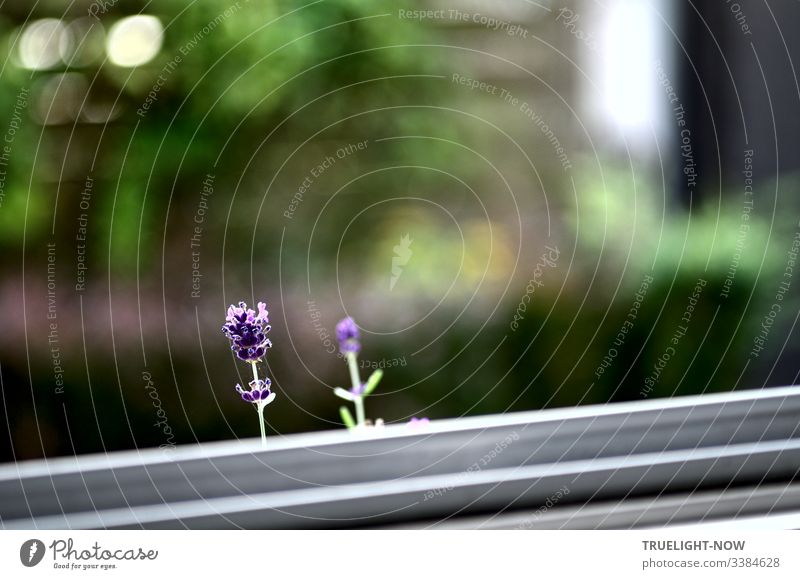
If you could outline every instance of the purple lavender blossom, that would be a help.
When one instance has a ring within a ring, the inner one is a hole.
[[[271,382],[269,378],[265,378],[264,380],[254,380],[249,383],[250,390],[246,390],[237,384],[235,388],[245,402],[269,404],[274,399],[275,395],[270,390]]]
[[[360,336],[358,328],[351,317],[346,317],[339,322],[336,326],[336,332],[340,347],[340,352],[345,355],[350,354],[356,354],[360,351],[361,347],[359,339]]]
[[[227,312],[226,323],[222,328],[223,333],[231,340],[231,348],[241,360],[248,362],[256,362],[261,360],[272,345],[266,335],[271,329],[265,304],[261,302],[257,303],[258,312],[247,308],[246,302],[239,302],[238,306],[231,305]]]

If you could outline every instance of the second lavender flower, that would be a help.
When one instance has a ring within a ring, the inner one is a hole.
[[[341,320],[336,327],[336,332],[341,354],[346,358],[349,370],[351,382],[351,389],[336,388],[333,393],[346,400],[354,403],[356,414],[355,420],[346,406],[340,407],[340,415],[345,425],[350,429],[362,428],[368,426],[364,408],[364,399],[372,393],[378,385],[383,375],[383,371],[379,369],[372,373],[365,383],[361,383],[360,374],[358,368],[357,356],[361,349],[359,328],[350,316]]]

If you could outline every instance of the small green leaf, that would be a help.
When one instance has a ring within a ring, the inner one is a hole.
[[[383,376],[383,369],[376,369],[369,378],[365,386],[364,392],[363,396],[367,396],[373,392],[378,385]]]
[[[356,427],[356,423],[347,407],[341,405],[340,409],[340,415],[344,424],[348,429],[352,429]]]
[[[334,388],[334,394],[339,397],[348,401],[352,402],[356,398],[349,392],[341,388]]]

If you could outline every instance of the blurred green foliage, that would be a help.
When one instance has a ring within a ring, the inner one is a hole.
[[[146,234],[164,220],[167,204],[179,207],[188,195],[196,195],[197,177],[213,171],[226,187],[233,187],[244,174],[247,206],[236,209],[249,214],[261,199],[256,193],[276,174],[294,149],[305,140],[341,141],[384,135],[421,133],[432,125],[438,100],[429,78],[437,73],[437,62],[423,57],[425,35],[418,26],[395,18],[381,17],[381,4],[390,12],[392,3],[368,3],[346,0],[313,2],[287,10],[286,4],[219,0],[199,2],[164,1],[149,7],[165,24],[164,46],[155,60],[134,69],[120,68],[106,61],[76,68],[62,67],[83,74],[92,83],[88,99],[114,104],[114,120],[105,127],[86,125],[42,127],[29,121],[20,133],[14,147],[28,151],[37,150],[38,138],[89,153],[71,165],[69,174],[94,174],[106,191],[96,207],[98,221],[108,224],[106,236],[113,230],[112,259],[118,274],[132,271],[136,254],[128,251],[141,228]],[[29,236],[45,235],[49,221],[44,218],[52,202],[53,183],[63,158],[43,150],[38,157],[17,155],[7,186],[9,202],[20,206],[19,190],[30,191],[28,221],[3,216],[2,234],[7,241],[20,241],[24,226]],[[0,111],[11,111],[16,92],[58,72],[59,68],[30,73],[14,65],[18,29],[6,21],[5,68],[0,77]],[[447,160],[447,149],[434,140],[417,141],[412,148],[398,139],[362,161],[376,167],[388,159],[402,158],[407,164]],[[390,174],[378,174],[370,183],[375,196],[386,198],[407,192]],[[100,18],[106,30],[131,7],[118,5]],[[93,242],[99,262],[106,258],[107,243]],[[144,238],[143,256],[149,255],[159,240]],[[446,124],[437,128],[438,135],[454,137],[458,134]],[[224,225],[225,211],[214,212],[215,225]],[[68,145],[63,143],[66,130],[75,133]],[[59,185],[69,190],[69,179]]]
[[[19,342],[1,359],[5,384],[35,384],[31,392],[14,388],[4,399],[19,457],[163,444],[163,431],[153,427],[153,404],[142,388],[143,349],[177,443],[256,435],[252,409],[236,398],[232,385],[243,378],[219,331],[224,303],[255,295],[268,300],[275,319],[270,369],[281,398],[270,407],[269,425],[282,434],[337,425],[337,402],[326,385],[346,385],[346,368],[323,349],[310,324],[305,300],[319,300],[330,332],[343,307],[360,307],[356,321],[368,328],[391,323],[406,331],[366,333],[363,355],[370,361],[401,359],[369,400],[368,415],[396,422],[421,414],[433,418],[725,390],[735,388],[763,303],[786,250],[769,241],[774,224],[753,219],[729,296],[719,297],[737,250],[741,210],[732,194],[724,205],[674,211],[654,177],[632,182],[630,167],[606,158],[600,173],[592,162],[576,162],[574,205],[568,179],[556,168],[561,188],[549,189],[554,233],[544,234],[540,187],[524,161],[494,147],[487,126],[446,111],[454,89],[464,101],[476,96],[451,83],[447,50],[427,50],[436,33],[412,21],[381,16],[398,10],[394,1],[334,0],[307,3],[162,0],[147,6],[165,23],[164,45],[155,60],[132,70],[104,62],[32,72],[15,65],[18,33],[26,14],[10,11],[1,22],[0,126],[6,126],[20,90],[31,86],[30,114],[16,137],[0,218],[5,267],[29,262],[51,237],[59,241],[59,280],[71,280],[77,201],[88,174],[95,179],[91,210],[89,272],[94,293],[81,298],[59,289],[62,319],[72,310],[72,331],[63,323],[66,394],[54,396],[45,335],[31,330],[30,345]],[[90,85],[88,100],[109,107],[110,121],[43,124],[36,97],[43,81],[65,71],[78,72]],[[204,295],[200,302],[187,299],[189,237],[203,179],[213,173],[215,191],[203,238]],[[336,178],[318,180],[290,222],[282,214],[308,173],[337,147],[369,139],[370,147],[337,166]],[[558,242],[562,256],[515,330],[509,328],[541,246]],[[478,178],[492,172],[469,148],[505,161],[529,183],[512,201],[499,179],[489,187]],[[707,281],[687,329],[652,390],[642,389],[675,333],[697,281]],[[394,244],[410,231],[414,256],[392,294],[387,287]],[[654,278],[623,344],[613,346],[645,275]],[[121,2],[101,18],[104,27],[146,5]],[[64,413],[86,426],[65,435]],[[596,372],[612,346],[618,352],[603,373]],[[46,363],[29,364],[29,349]]]

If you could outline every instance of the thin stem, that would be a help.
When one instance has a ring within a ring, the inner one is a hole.
[[[356,413],[357,426],[365,426],[365,418],[364,403],[363,396],[358,396],[354,401]]]
[[[262,447],[266,447],[266,433],[263,412],[266,405],[262,402],[257,402],[257,409],[259,416],[259,421],[262,445]],[[257,362],[251,362],[252,366],[253,376],[256,388],[258,384]]]
[[[258,378],[257,367],[257,363],[255,362],[251,362],[253,374],[254,381],[256,382],[256,386],[257,386]]]
[[[357,363],[357,358],[355,353],[349,352],[346,356],[347,358],[353,392],[359,392],[361,384],[360,379]]]
[[[352,392],[355,394],[361,391],[361,384],[357,362],[356,354],[352,352],[348,352],[346,356],[352,385]],[[365,418],[363,398],[362,396],[357,394],[356,398],[354,401],[356,413],[356,418],[357,426],[365,426]]]
[[[263,412],[266,404],[259,402],[258,405],[259,420],[261,437],[262,447],[267,447],[266,438],[266,434],[264,418]]]

